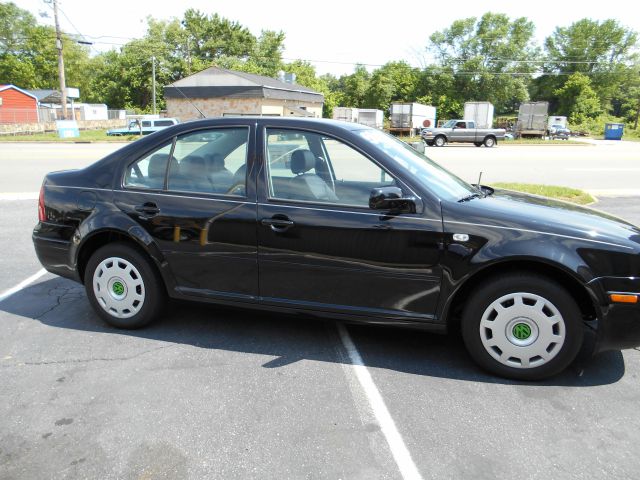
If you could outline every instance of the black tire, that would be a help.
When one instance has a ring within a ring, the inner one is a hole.
[[[88,261],[85,271],[84,279],[85,289],[90,302],[95,311],[109,324],[117,328],[128,329],[137,329],[145,326],[160,316],[166,300],[165,290],[161,278],[146,255],[135,247],[125,243],[114,243],[102,247],[95,251]],[[99,286],[94,288],[94,274],[99,267],[102,273],[96,278],[98,283],[113,282],[113,286],[108,289]],[[109,313],[105,299],[120,309],[124,308],[122,316],[117,316],[119,312],[114,308]],[[117,268],[124,268],[129,266],[133,267],[128,274],[116,276]],[[121,298],[117,299],[111,290],[116,290],[116,286],[121,294]],[[107,260],[115,258],[123,261],[119,264],[115,265]],[[98,287],[103,294],[98,300],[100,292],[96,293]],[[142,295],[142,300],[137,299]]]
[[[435,146],[434,145],[433,141],[428,141],[426,142],[425,142],[427,146],[431,147]]]
[[[484,144],[481,142],[474,142],[474,144],[476,147],[480,147]]]
[[[485,147],[490,148],[494,147],[497,143],[495,137],[489,136],[484,139],[483,143]]]
[[[447,144],[446,137],[445,137],[441,135],[439,136],[437,136],[434,140],[434,145],[437,147],[441,147]]]
[[[463,310],[461,327],[463,339],[469,353],[476,363],[489,372],[499,376],[519,380],[540,380],[560,373],[575,359],[582,345],[584,333],[581,313],[575,301],[562,286],[544,276],[523,273],[506,275],[491,279],[470,295]],[[521,307],[535,313],[531,318],[520,314],[509,319],[511,315],[517,313],[518,308],[508,312],[515,304],[510,304],[509,295],[519,296],[522,291],[524,302],[538,301],[534,297],[545,301],[544,308],[538,309],[528,305]],[[521,340],[515,338],[517,329],[521,331],[523,322],[534,324],[529,329],[528,337]],[[493,307],[499,300],[506,297],[501,307],[508,306],[499,315]],[[530,357],[541,349],[547,352],[548,360],[538,355]],[[545,336],[545,331],[554,335],[564,335],[563,343],[553,341],[561,336]],[[513,356],[507,357],[509,350],[515,351],[514,355],[521,355],[520,359]],[[495,321],[496,328],[481,328],[481,325],[490,325]],[[532,343],[526,346],[511,344],[520,341]],[[522,359],[534,364],[526,368]],[[558,323],[552,327],[548,327],[554,318]],[[554,315],[553,308],[560,314],[560,318]],[[484,344],[493,342],[497,345],[492,347]],[[535,331],[535,339],[529,340],[533,335],[531,330]],[[497,317],[490,318],[495,313]],[[511,334],[514,338],[508,339]]]

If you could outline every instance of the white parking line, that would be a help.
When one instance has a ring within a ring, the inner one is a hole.
[[[0,200],[37,200],[39,197],[39,192],[11,192],[7,193],[0,193]]]
[[[346,350],[359,382],[365,393],[371,407],[384,435],[396,463],[404,480],[423,480],[385,404],[383,399],[374,382],[349,334],[344,325],[338,323],[337,327],[342,342]]]
[[[35,274],[29,277],[13,287],[5,291],[0,294],[0,302],[3,301],[24,288],[38,279],[47,273],[46,269],[41,269]]]

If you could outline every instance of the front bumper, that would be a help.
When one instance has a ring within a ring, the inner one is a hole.
[[[614,303],[609,300],[609,295],[613,293],[628,293],[640,296],[640,277],[602,277],[590,282],[590,286],[598,292],[598,296],[604,304],[600,305],[600,311],[595,334],[595,340],[594,353],[611,350],[634,348],[640,346],[640,303],[632,304]]]
[[[599,319],[596,334],[594,353],[606,351],[632,348],[640,346],[640,305],[611,304],[603,309],[603,317]]]

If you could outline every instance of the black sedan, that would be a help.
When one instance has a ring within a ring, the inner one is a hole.
[[[244,117],[209,119],[177,125],[134,142],[82,170],[49,173],[44,180],[39,201],[39,222],[32,235],[39,259],[48,271],[83,283],[95,311],[115,328],[139,328],[161,315],[166,298],[186,299],[293,313],[305,313],[347,320],[425,329],[437,332],[460,331],[472,357],[484,368],[496,374],[517,379],[539,379],[558,373],[570,364],[584,344],[594,351],[640,346],[640,228],[603,213],[539,197],[467,184],[403,143],[382,132],[356,124],[292,118]]]

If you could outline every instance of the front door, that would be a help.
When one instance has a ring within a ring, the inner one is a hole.
[[[434,316],[440,286],[439,245],[442,229],[439,212],[391,215],[368,208],[370,189],[382,186],[398,186],[406,190],[405,186],[363,153],[335,138],[315,132],[267,127],[261,136],[266,145],[259,183],[258,225],[260,293],[267,301],[314,308],[324,308],[332,311],[384,316],[405,316],[429,321]]]
[[[255,183],[249,182],[248,153],[253,147],[253,135],[249,126],[227,126],[194,131],[179,136],[169,143],[133,162],[126,169],[123,190],[117,194],[116,204],[149,232],[168,262],[176,281],[178,291],[184,294],[230,298],[252,298],[258,296],[256,220]]]

